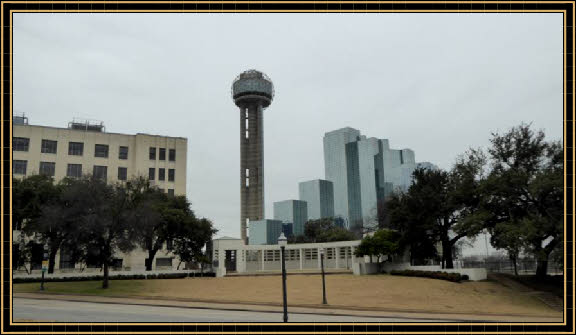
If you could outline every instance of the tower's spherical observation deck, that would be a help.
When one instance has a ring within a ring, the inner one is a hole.
[[[256,70],[249,70],[242,73],[236,77],[232,85],[232,97],[237,105],[240,106],[251,103],[261,103],[263,107],[268,107],[272,101],[274,96],[274,88],[271,79],[265,74]]]

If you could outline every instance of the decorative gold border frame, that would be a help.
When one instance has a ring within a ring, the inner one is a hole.
[[[17,1],[2,1],[0,9],[0,24],[3,30],[8,29],[12,37],[12,14],[26,12],[53,13],[121,13],[125,12],[160,13],[238,13],[279,12],[302,13],[327,13],[331,12],[362,13],[372,12],[383,13],[529,13],[562,13],[565,28],[567,10],[467,10],[413,10],[409,9],[379,10],[326,10],[322,9],[306,10],[270,10],[260,9],[238,10],[224,10],[220,9],[208,10],[122,10],[114,9],[92,10],[10,10],[10,21],[7,27],[4,21],[4,4],[21,3]],[[371,1],[367,2],[347,1],[270,1],[274,4],[400,4],[425,4],[438,3],[438,1]],[[563,82],[564,140],[567,135],[567,123],[571,122],[574,131],[575,120],[567,120],[567,96],[576,92],[567,92],[567,80],[575,81],[574,70],[571,78],[567,78],[567,55],[571,50],[566,50],[567,36],[563,32]],[[410,325],[425,326],[499,326],[508,327],[520,325],[517,323],[494,323],[472,322],[470,323],[365,323],[371,325],[396,326]],[[168,1],[26,1],[27,4],[83,4],[90,3],[107,4],[130,3],[136,4],[147,3],[161,4]],[[75,327],[79,325],[92,325],[88,323],[49,323],[45,322],[31,323],[13,323],[11,306],[4,306],[4,299],[0,301],[2,310],[10,308],[10,326],[47,326],[54,325]],[[567,208],[566,199],[567,191],[566,178],[567,148],[564,142],[564,273],[568,270],[566,262],[566,238]],[[250,4],[261,5],[263,1],[170,1],[176,4],[209,4],[213,5],[234,4]],[[130,326],[163,325],[169,326],[196,325],[203,325],[207,323],[125,323],[94,323],[99,326],[104,325],[116,326],[120,324]],[[566,318],[568,315],[566,290],[568,282],[564,276],[564,321],[560,323],[521,323],[521,325],[567,326]],[[499,4],[532,3],[541,5],[544,1],[449,1],[455,3],[468,5],[472,3]],[[10,92],[10,120],[1,120],[3,128],[5,122],[10,122],[10,153],[9,160],[12,164],[12,117],[13,103],[12,92]],[[285,323],[251,323],[209,323],[213,325],[272,325],[285,326]],[[173,330],[162,332],[140,332],[144,334],[170,334],[177,333],[211,334],[215,332],[194,332]],[[13,80],[13,37],[9,48],[10,60],[9,71],[11,84]],[[571,14],[574,19],[576,13],[574,1],[551,1],[547,3],[572,5]],[[359,326],[364,323],[320,323],[314,322],[313,325],[346,325]],[[261,334],[291,334],[294,332],[266,331],[257,331]],[[0,67],[0,78],[4,78],[5,64],[2,56]],[[10,297],[12,301],[12,261],[10,257]],[[470,334],[501,334],[497,331],[492,332],[466,331]],[[422,334],[441,334],[454,333],[452,330],[441,332],[418,332]],[[6,334],[22,334],[39,333],[35,331],[15,331]],[[224,334],[249,334],[253,332],[220,331]],[[82,334],[90,333],[99,334],[112,333],[109,331],[94,332],[82,331],[73,331]],[[1,194],[1,210],[4,214],[4,192]],[[1,79],[0,92],[5,92],[5,81]],[[574,327],[572,332],[545,332],[557,334],[574,334]],[[4,107],[4,94],[0,94],[0,106]],[[0,317],[1,329],[4,329],[4,313]],[[576,171],[576,165],[571,160],[572,176]],[[12,182],[10,178],[10,205],[12,202]],[[574,308],[570,308],[573,322],[576,315]],[[396,332],[363,332],[366,333],[392,334]],[[573,258],[571,270],[574,278],[575,263]],[[289,323],[289,325],[309,325],[312,323]],[[575,41],[576,35],[573,27],[571,41]],[[10,228],[12,228],[12,210],[10,206]],[[574,228],[576,221],[573,215],[570,223]],[[0,229],[0,237],[4,242],[4,230]],[[12,244],[12,234],[9,235],[10,253]],[[576,204],[573,196],[572,205],[573,214]],[[67,334],[71,332],[49,332],[53,334]],[[2,43],[0,53],[4,55],[4,44]],[[358,332],[338,332],[342,334],[355,334]],[[538,334],[541,332],[521,332],[525,334]],[[576,250],[573,243],[571,252],[573,256]],[[2,283],[4,283],[4,271],[0,276]],[[575,184],[573,180],[570,190],[573,192]],[[573,112],[576,105],[573,98],[572,104]],[[570,67],[575,68],[574,57]],[[3,164],[0,173],[5,176]],[[572,294],[572,307],[576,300]],[[2,137],[1,144],[4,149],[4,138]],[[574,158],[575,148],[571,147],[572,153]],[[4,150],[0,158],[4,162]],[[0,221],[4,227],[4,215]],[[576,138],[573,131],[572,144]],[[8,173],[12,175],[11,163]],[[575,240],[574,230],[571,241]],[[2,178],[2,188],[6,187]],[[4,255],[4,247],[2,243],[2,255]],[[2,286],[3,296],[6,287]],[[122,330],[114,333],[124,333]]]

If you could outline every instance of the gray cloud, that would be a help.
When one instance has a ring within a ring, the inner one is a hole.
[[[46,14],[16,13],[14,17],[14,109],[27,114],[33,124],[64,126],[75,116],[103,120],[108,131],[127,133],[141,132],[188,137],[188,195],[197,214],[213,219],[221,235],[239,236],[239,174],[238,112],[230,97],[230,85],[235,76],[243,70],[254,68],[267,72],[276,85],[276,99],[265,113],[266,214],[272,217],[272,202],[297,197],[297,182],[308,179],[324,177],[322,139],[324,132],[346,126],[358,128],[366,135],[389,139],[393,148],[413,148],[418,161],[430,161],[448,169],[457,155],[471,146],[487,146],[490,132],[501,131],[525,121],[545,130],[549,138],[562,139],[562,14],[134,14]]]

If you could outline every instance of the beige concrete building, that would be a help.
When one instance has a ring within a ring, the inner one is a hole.
[[[135,176],[143,176],[148,178],[162,190],[179,195],[186,195],[186,172],[187,138],[171,137],[138,133],[133,135],[105,132],[103,126],[84,123],[71,123],[69,128],[62,128],[23,124],[13,124],[13,177],[43,173],[50,175],[58,181],[67,176],[77,177],[83,174],[90,174],[103,177],[109,182],[125,180]]]
[[[96,123],[73,121],[65,128],[36,125],[29,125],[26,118],[14,116],[13,133],[13,177],[18,178],[38,174],[46,174],[54,177],[56,182],[66,177],[78,177],[84,174],[88,174],[103,178],[110,183],[126,180],[136,176],[142,176],[151,180],[152,184],[172,195],[186,195],[187,139],[182,137],[171,137],[138,133],[134,135],[114,133],[107,133],[102,123]],[[140,249],[127,255],[119,254],[116,270],[131,271],[144,270],[147,254]],[[179,262],[166,248],[158,252],[153,265],[155,270],[165,270],[176,269]],[[83,269],[87,265],[79,264],[66,264],[65,256],[58,255],[56,261],[56,272]],[[20,231],[14,231],[13,242],[17,246],[21,241]],[[37,259],[31,267],[39,270],[40,266]]]

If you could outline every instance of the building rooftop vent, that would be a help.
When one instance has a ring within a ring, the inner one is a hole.
[[[105,128],[103,123],[102,121],[92,120],[86,119],[74,118],[72,122],[69,122],[68,127],[68,128],[76,130],[92,131],[97,132],[105,132]]]
[[[13,124],[16,125],[28,125],[28,118],[24,114],[20,115],[13,115]]]

